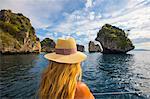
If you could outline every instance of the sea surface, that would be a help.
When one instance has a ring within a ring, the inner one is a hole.
[[[84,53],[88,55],[88,57],[86,61],[82,63],[82,70],[83,74],[82,81],[86,83],[89,87],[91,91],[94,95],[96,99],[150,99],[150,51],[132,51],[126,54],[114,54],[88,53]],[[43,69],[47,68],[48,61],[43,57],[45,53],[40,53],[42,54],[35,54],[13,55],[1,55],[0,58],[0,99],[31,99],[36,98],[41,76]],[[134,91],[143,91],[140,93],[119,93],[122,92],[132,92]],[[117,94],[112,94],[115,93],[118,92]],[[104,93],[106,94],[101,94]]]

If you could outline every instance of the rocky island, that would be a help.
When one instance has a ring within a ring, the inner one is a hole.
[[[14,13],[10,10],[1,10],[0,13],[0,53],[4,54],[7,53],[32,53],[34,52],[39,53],[41,51],[41,47],[39,38],[36,35],[35,30],[31,24],[29,19],[22,14],[20,13]]]
[[[95,52],[101,52],[102,50],[100,46],[101,45],[96,44],[92,41],[90,41],[88,47],[88,49],[90,53]]]
[[[85,49],[83,45],[81,45],[77,44],[77,51],[85,52]]]
[[[56,45],[54,41],[55,40],[53,40],[49,38],[45,38],[42,42],[41,40],[41,51],[44,52],[54,52],[55,50],[55,45]]]
[[[101,30],[99,30],[99,33],[98,31],[97,36],[95,40],[100,42],[101,45],[103,49],[102,53],[125,53],[129,51],[134,49],[134,46],[129,38],[128,39],[126,32],[121,29],[117,27],[113,26],[109,24],[104,24],[106,25],[102,26]]]

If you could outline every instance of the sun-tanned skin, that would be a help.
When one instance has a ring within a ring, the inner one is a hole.
[[[94,97],[87,86],[87,85],[82,82],[78,82],[76,88],[75,95],[74,99],[96,99]]]

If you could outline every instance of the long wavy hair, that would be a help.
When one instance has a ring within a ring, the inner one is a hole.
[[[41,80],[42,78],[39,90],[39,98],[42,99],[74,99],[75,91],[76,90],[76,86],[78,79],[80,82],[81,78],[82,71],[81,68],[80,63],[70,64],[63,63],[59,63],[52,61],[50,61],[48,67],[44,70]]]

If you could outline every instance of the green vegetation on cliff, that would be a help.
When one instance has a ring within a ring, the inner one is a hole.
[[[54,52],[55,50],[55,45],[56,45],[54,41],[55,40],[53,40],[49,38],[45,38],[42,42],[41,40],[41,47],[43,52]]]
[[[101,30],[98,32],[96,40],[100,42],[103,48],[104,53],[107,52],[105,53],[109,52],[108,53],[112,51],[113,54],[113,52],[116,53],[126,52],[133,49],[134,49],[134,47],[131,41],[127,36],[128,36],[127,33],[123,32],[125,31],[117,27],[113,26],[109,24],[104,24],[106,25],[102,26]]]
[[[11,50],[15,50],[19,51],[21,48],[23,52],[22,46],[27,48],[25,49],[24,50],[31,52],[33,47],[37,42],[38,40],[39,42],[39,40],[35,34],[35,31],[31,24],[29,19],[21,14],[22,13],[15,14],[17,13],[12,13],[11,10],[1,10],[0,13],[0,32],[1,36],[0,37],[0,41],[1,45],[0,49],[1,53],[3,51],[4,53],[6,49],[11,52]],[[31,48],[30,46],[31,44]],[[29,51],[29,49],[31,50]],[[24,46],[25,45],[27,46]]]
[[[33,41],[36,41],[35,32],[34,28],[31,26],[30,20],[21,14],[20,13],[16,14],[11,12],[11,10],[1,10],[0,13],[0,29],[4,32],[6,32],[13,36],[15,38],[21,43],[23,43],[23,39],[25,38],[25,34],[22,32],[29,32],[29,37],[32,38]]]
[[[15,38],[14,39],[12,35],[10,35],[9,33],[0,32],[2,34],[0,36],[2,42],[1,43],[3,44],[3,46],[5,46],[5,47],[11,47],[11,46],[14,46],[16,49],[19,49],[21,47],[18,41]],[[2,45],[1,46],[2,46]]]

